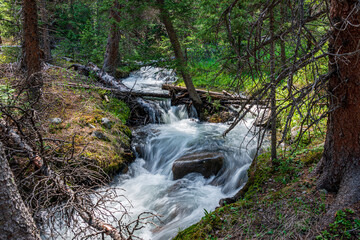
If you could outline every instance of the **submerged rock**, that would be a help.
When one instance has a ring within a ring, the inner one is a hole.
[[[220,153],[204,152],[200,152],[202,153],[198,153],[186,155],[176,160],[173,164],[172,169],[174,180],[179,179],[190,173],[198,173],[202,174],[205,178],[209,178],[211,175],[215,175],[219,172],[223,165],[224,159],[223,155]]]

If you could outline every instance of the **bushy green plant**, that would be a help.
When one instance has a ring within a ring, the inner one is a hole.
[[[353,210],[349,209],[343,209],[345,210],[341,210],[337,211],[336,215],[335,220],[333,223],[329,224],[329,227],[325,230],[321,232],[322,233],[315,238],[318,240],[342,239],[359,239],[360,237],[360,219],[353,218],[354,212]]]

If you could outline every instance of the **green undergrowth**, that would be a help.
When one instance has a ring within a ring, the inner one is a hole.
[[[266,152],[260,155],[248,171],[249,175],[250,186],[244,197],[236,202],[218,208],[212,212],[206,212],[199,222],[179,232],[175,239],[179,240],[202,239],[325,239],[358,239],[359,235],[359,219],[355,217],[348,217],[355,212],[348,210],[337,213],[336,220],[324,231],[320,233],[318,224],[319,220],[325,213],[329,204],[329,196],[324,192],[318,191],[315,186],[315,179],[310,173],[321,158],[323,150],[322,146],[311,144],[294,152],[288,151],[284,152],[280,149],[278,162],[276,167],[272,167],[270,160],[270,153]]]
[[[349,239],[359,239],[360,237],[360,219],[355,215],[355,211],[351,209],[344,209],[336,212],[335,221],[332,223],[330,223],[326,230],[322,231],[317,237],[316,235],[316,240]]]
[[[198,61],[194,61],[189,64],[189,70],[192,76],[193,81],[195,86],[199,88],[203,88],[211,90],[218,90],[229,89],[234,83],[235,76],[227,71],[223,71],[219,72],[219,69],[221,69],[220,63],[213,59]]]
[[[8,47],[4,45],[1,49],[0,47],[0,64],[8,63],[12,63],[17,61],[20,56],[21,50],[21,48],[19,47]]]

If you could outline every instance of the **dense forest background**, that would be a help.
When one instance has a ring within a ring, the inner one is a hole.
[[[1,153],[5,158],[0,160],[4,164],[17,154],[9,145],[15,145],[28,155],[30,165],[35,163],[33,171],[27,167],[19,170],[11,163],[23,199],[36,198],[36,203],[24,201],[30,215],[64,200],[56,197],[56,191],[62,191],[75,207],[66,211],[65,217],[75,209],[85,222],[98,231],[105,232],[115,239],[131,239],[137,227],[114,227],[95,217],[93,210],[79,206],[84,202],[94,207],[87,195],[79,200],[75,196],[85,188],[88,194],[93,194],[89,185],[96,183],[98,187],[109,181],[95,174],[88,182],[85,177],[61,178],[56,172],[64,167],[74,155],[74,147],[69,146],[61,161],[51,164],[52,157],[60,158],[62,150],[47,155],[36,119],[37,104],[41,99],[41,88],[53,77],[40,73],[55,66],[62,69],[73,68],[90,77],[86,84],[111,78],[117,80],[128,77],[131,72],[150,65],[174,70],[179,78],[176,84],[187,88],[187,95],[176,98],[178,102],[194,105],[202,121],[217,121],[231,103],[240,107],[224,136],[252,112],[253,107],[264,106],[258,126],[269,131],[258,130],[259,149],[248,173],[250,181],[237,195],[221,202],[222,208],[212,215],[207,212],[201,222],[178,235],[179,239],[205,238],[211,236],[222,237],[232,231],[235,224],[218,229],[223,213],[233,216],[232,208],[239,210],[246,207],[246,199],[251,199],[252,206],[262,201],[267,188],[283,190],[291,184],[295,189],[307,185],[315,202],[326,197],[313,217],[305,220],[316,224],[316,229],[304,224],[294,231],[306,238],[335,239],[340,236],[351,239],[359,238],[360,162],[359,90],[360,76],[358,72],[358,43],[360,39],[360,6],[358,1],[272,0],[241,1],[237,0],[216,1],[212,0],[104,0],[90,1],[0,0],[0,51],[1,77],[0,110],[2,138]],[[112,106],[104,105],[103,109],[119,116],[121,129],[125,133],[125,123],[133,107],[130,101],[110,100]],[[54,189],[46,189],[53,199],[43,199],[22,182],[32,175],[32,185],[46,180],[35,177],[39,173],[54,184]],[[34,239],[38,238],[32,219],[27,229]],[[263,141],[269,142],[269,150],[260,155],[260,146]],[[271,236],[276,228],[263,224]],[[18,85],[14,84],[17,75],[24,79]],[[55,78],[64,77],[62,85],[69,80],[58,72]],[[215,98],[209,92],[219,92],[223,97]],[[268,182],[271,178],[276,179],[276,187]],[[115,110],[120,104],[125,113]],[[74,166],[67,165],[66,174]],[[204,95],[195,89],[204,89]],[[6,165],[4,172],[11,172]],[[274,198],[277,203],[282,198]],[[42,159],[39,163],[33,159]]]

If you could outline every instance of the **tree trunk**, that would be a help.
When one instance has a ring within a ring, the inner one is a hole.
[[[270,45],[270,78],[272,86],[271,87],[270,91],[271,111],[271,156],[272,164],[275,165],[277,164],[275,162],[277,157],[276,146],[277,141],[276,136],[276,130],[277,132],[276,125],[276,94],[275,73],[275,43],[273,40]],[[270,6],[270,38],[273,39],[274,35],[274,19],[273,10],[274,6]]]
[[[280,37],[280,42],[281,54],[280,52],[281,58],[281,63],[282,67],[285,67],[286,63],[286,57],[285,40],[285,36],[281,36],[283,37]],[[283,0],[281,3],[281,16],[284,22],[285,20],[286,22],[286,0]]]
[[[41,0],[40,3],[41,5],[40,10],[42,23],[42,47],[44,54],[44,61],[47,62],[51,62],[52,59],[51,54],[50,40],[49,29],[49,25],[48,12],[46,8],[46,0]]]
[[[170,18],[169,12],[166,9],[164,5],[164,0],[156,0],[159,5],[160,14],[160,18],[162,22],[165,26],[167,32],[177,60],[177,66],[184,80],[188,92],[190,97],[199,113],[202,106],[202,102],[194,87],[191,76],[188,71],[187,64],[182,51],[181,46]]]
[[[120,34],[120,30],[118,24],[120,21],[120,15],[119,11],[121,7],[118,1],[114,0],[114,5],[112,9],[110,11],[111,25],[110,30],[108,37],[105,55],[104,58],[103,70],[114,76],[116,71],[116,67],[118,66],[119,58],[119,48]]]
[[[329,52],[333,54],[329,56],[329,71],[336,70],[329,81],[328,90],[330,94],[329,101],[329,112],[326,141],[325,142],[323,158],[318,167],[320,175],[317,185],[319,189],[325,189],[331,192],[337,192],[337,197],[332,208],[333,209],[332,216],[336,209],[353,204],[354,203],[360,201],[360,107],[360,77],[359,72],[360,66],[359,53],[352,53],[358,50],[358,44],[360,41],[360,12],[358,1],[350,0],[343,1],[337,0],[331,0],[330,15],[330,20],[332,23],[332,36],[329,41]]]
[[[23,41],[23,59],[22,66],[26,68],[27,73],[26,84],[30,91],[30,98],[36,99],[40,93],[40,89],[42,85],[42,80],[41,76],[36,76],[32,74],[42,71],[41,70],[41,60],[43,52],[41,51],[39,46],[38,29],[38,20],[37,11],[36,0],[23,0],[23,15],[24,13],[23,22],[23,34],[24,32]]]
[[[0,239],[27,240],[31,240],[40,239],[38,231],[32,217],[29,212],[22,199],[18,191],[17,187],[15,183],[13,174],[10,168],[4,153],[2,144],[0,141]]]

